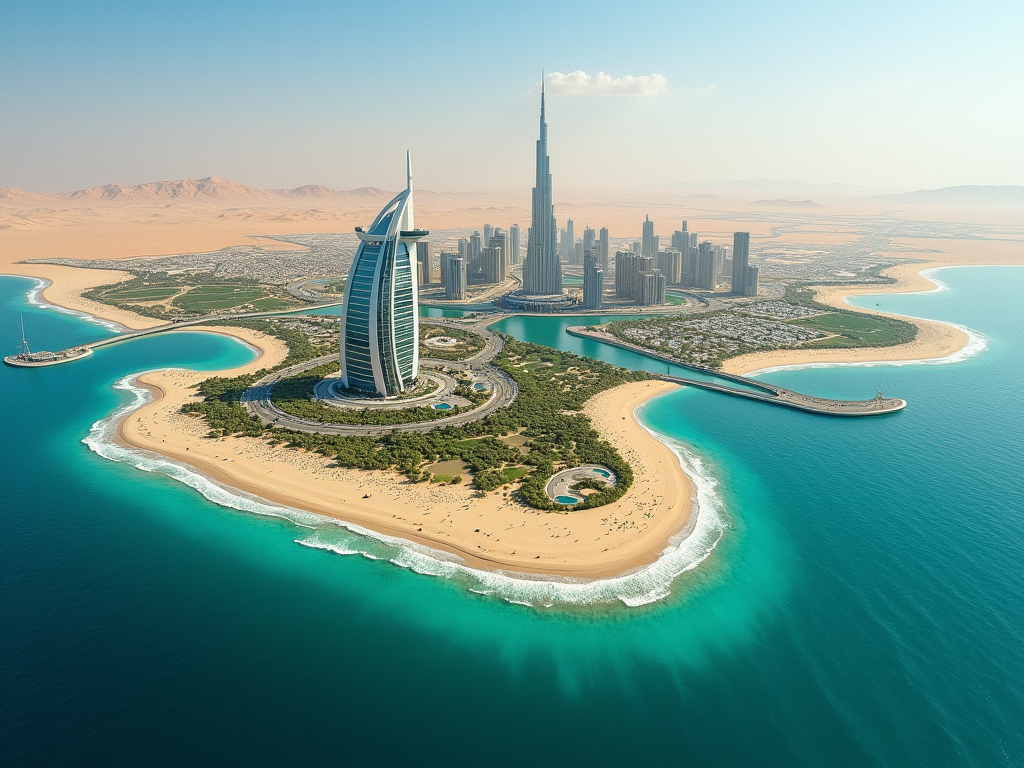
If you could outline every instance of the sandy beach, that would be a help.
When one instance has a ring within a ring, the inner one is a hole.
[[[613,506],[565,514],[540,512],[513,501],[501,490],[480,498],[466,485],[413,484],[396,473],[339,468],[321,455],[267,444],[263,439],[240,437],[209,439],[203,421],[180,413],[180,405],[196,397],[192,386],[211,374],[180,370],[167,370],[142,374],[137,381],[156,395],[155,401],[127,415],[118,428],[118,439],[126,445],[156,452],[189,465],[222,484],[249,492],[272,502],[353,523],[458,555],[473,567],[590,578],[616,575],[656,560],[670,538],[690,521],[692,486],[671,450],[640,427],[632,412],[644,402],[675,387],[661,382],[630,383],[602,393],[588,403],[587,411],[598,430],[617,446],[634,468],[636,479],[630,491]],[[264,352],[260,359],[229,373],[236,375],[280,362],[286,352],[278,340],[243,329],[227,329]]]
[[[770,367],[818,363],[846,363],[888,361],[929,360],[946,357],[962,349],[969,341],[967,334],[947,324],[917,319],[906,318],[918,327],[918,334],[912,342],[898,346],[848,349],[778,350],[743,355],[724,361],[722,370],[729,373],[744,374]],[[901,264],[886,270],[882,273],[896,278],[898,282],[884,285],[824,286],[815,288],[818,301],[839,308],[851,308],[842,302],[846,297],[869,294],[930,291],[937,287],[919,272],[948,264],[926,263],[922,264]],[[859,309],[865,313],[880,314],[868,309]]]

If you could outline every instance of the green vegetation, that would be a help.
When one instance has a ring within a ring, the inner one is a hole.
[[[84,292],[82,296],[143,315],[171,321],[188,319],[216,312],[273,311],[301,305],[298,301],[289,296],[283,287],[263,284],[240,278],[218,278],[209,273],[184,273],[170,274],[159,272],[138,275],[125,282],[97,287]]]
[[[187,403],[182,406],[182,412],[204,416],[211,427],[210,437],[219,437],[234,434],[243,434],[249,436],[261,436],[266,431],[261,421],[247,412],[240,402],[242,393],[262,377],[273,372],[323,355],[333,350],[333,343],[330,347],[314,345],[305,334],[294,328],[286,327],[281,323],[290,321],[245,318],[241,319],[212,321],[199,325],[215,324],[221,326],[244,327],[277,337],[287,345],[289,352],[285,359],[276,366],[259,370],[249,374],[236,377],[212,377],[200,382],[196,390],[204,399],[200,402]]]
[[[460,459],[473,473],[474,486],[482,493],[519,482],[514,494],[527,504],[540,509],[566,511],[566,506],[554,504],[543,491],[547,481],[557,468],[591,463],[605,465],[619,477],[617,485],[600,489],[572,508],[592,508],[615,501],[627,491],[633,480],[632,470],[623,457],[592,428],[588,419],[579,412],[591,396],[622,383],[646,379],[645,373],[628,371],[605,363],[507,338],[503,351],[494,362],[517,382],[520,393],[511,405],[484,419],[461,426],[436,427],[425,433],[396,431],[373,437],[308,434],[265,426],[248,415],[239,402],[243,391],[267,372],[232,378],[213,377],[197,386],[203,401],[184,405],[182,411],[206,418],[213,437],[235,434],[261,436],[299,448],[318,452],[335,460],[338,466],[399,471],[415,482],[431,479],[425,466],[438,462]],[[324,374],[309,372],[309,378],[294,377],[284,399],[308,404],[312,383]],[[516,432],[527,438],[527,454],[497,438]],[[452,477],[450,483],[462,482],[462,477]],[[466,395],[485,396],[470,390]],[[450,416],[451,410],[437,413]],[[282,399],[274,398],[280,408]]]
[[[811,348],[826,347],[859,347],[864,346],[881,347],[905,343],[913,339],[915,334],[906,330],[905,326],[909,326],[916,331],[916,327],[906,321],[896,320],[870,315],[839,313],[830,313],[809,318],[790,321],[794,324],[835,335],[835,337],[808,342],[802,346]]]
[[[324,378],[338,371],[338,363],[333,361],[284,379],[275,384],[271,392],[271,400],[275,406],[287,413],[308,420],[329,424],[374,425],[395,425],[430,421],[457,414],[476,407],[486,401],[490,395],[472,390],[470,379],[464,379],[453,393],[468,400],[474,405],[468,407],[454,406],[446,411],[427,406],[416,406],[398,409],[383,409],[365,408],[361,409],[337,408],[325,405],[314,397],[314,386]]]
[[[787,286],[784,301],[820,311],[827,314],[789,321],[793,324],[836,335],[829,338],[812,341],[800,346],[804,348],[881,347],[901,345],[913,341],[916,337],[918,329],[913,323],[900,319],[836,308],[816,301],[814,290],[805,284]],[[882,281],[895,282],[893,278],[881,278]]]
[[[470,357],[484,349],[486,343],[482,335],[470,331],[452,326],[441,326],[421,324],[420,329],[420,357],[452,361],[461,361]],[[454,339],[457,343],[449,347],[440,347],[428,345],[424,343],[429,338],[448,337]]]

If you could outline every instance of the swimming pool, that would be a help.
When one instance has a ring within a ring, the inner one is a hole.
[[[571,496],[560,495],[555,497],[555,501],[560,504],[568,505],[575,504],[582,500]]]
[[[447,403],[434,404],[433,408],[439,410],[447,410],[451,408],[451,405]]]

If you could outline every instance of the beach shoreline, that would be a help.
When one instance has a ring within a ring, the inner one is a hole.
[[[969,334],[951,324],[941,322],[886,313],[857,307],[856,311],[904,320],[912,323],[919,329],[916,338],[908,343],[890,347],[872,347],[829,349],[785,349],[752,353],[728,359],[721,366],[722,372],[744,375],[771,370],[812,365],[832,365],[935,361],[952,356],[964,349],[971,341]],[[934,291],[940,287],[921,273],[927,271],[958,265],[935,262],[901,264],[882,271],[885,275],[895,277],[896,283],[875,285],[855,284],[843,286],[808,286],[815,291],[817,302],[840,309],[851,309],[845,300],[854,296],[888,293],[917,293]]]
[[[321,455],[270,444],[262,438],[239,437],[209,438],[204,422],[180,412],[181,404],[195,398],[194,384],[213,375],[240,375],[281,362],[287,352],[278,339],[246,329],[209,327],[201,332],[227,332],[261,351],[259,358],[231,371],[197,372],[180,369],[151,370],[133,378],[153,395],[153,401],[125,414],[117,425],[116,442],[123,447],[149,451],[185,465],[221,485],[277,504],[355,525],[457,556],[468,568],[579,579],[601,579],[626,573],[655,562],[674,537],[694,524],[693,484],[670,447],[645,430],[634,414],[648,400],[676,388],[673,384],[649,381],[629,383],[596,395],[586,406],[595,428],[624,454],[635,470],[634,484],[623,498],[606,507],[561,514],[531,509],[498,490],[481,498],[466,485],[413,484],[397,473],[340,468]]]
[[[117,426],[116,442],[123,447],[149,451],[185,465],[221,485],[277,504],[352,524],[458,557],[468,567],[484,570],[587,580],[620,576],[656,562],[674,537],[686,536],[695,524],[698,513],[693,483],[670,446],[642,424],[638,415],[645,403],[678,387],[670,383],[650,381],[625,384],[592,397],[584,409],[596,430],[620,450],[633,467],[637,480],[626,496],[609,506],[562,515],[527,508],[500,491],[479,498],[469,487],[411,483],[396,473],[338,468],[322,456],[245,437],[209,438],[201,421],[179,412],[182,404],[195,398],[194,385],[213,375],[239,375],[278,364],[288,353],[281,340],[250,329],[212,326],[192,331],[226,334],[258,350],[256,360],[227,371],[207,372],[166,369],[139,374],[134,379],[151,393],[154,400],[126,414]],[[936,289],[936,285],[918,273],[945,264],[910,264],[891,285],[837,287],[824,298],[835,307],[847,296],[870,293]],[[968,342],[965,334],[952,328],[956,335],[941,340],[927,339],[925,355],[940,357]],[[901,356],[873,355],[872,360],[921,359],[923,349],[913,343],[896,348]],[[744,371],[785,364],[768,355],[745,355]],[[843,359],[823,359],[822,350],[814,350],[814,357],[795,362],[829,364],[856,362],[845,349]],[[121,322],[119,309],[105,318]],[[888,348],[875,348],[856,351],[886,353]],[[946,325],[921,321],[944,329]]]

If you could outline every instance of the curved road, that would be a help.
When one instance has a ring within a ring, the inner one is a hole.
[[[491,317],[469,327],[485,338],[485,348],[465,361],[448,361],[425,358],[420,361],[423,366],[456,369],[476,374],[488,380],[492,388],[491,398],[481,406],[472,410],[426,422],[392,425],[362,425],[330,424],[308,420],[286,413],[275,406],[270,399],[272,388],[280,380],[336,359],[334,353],[303,362],[275,372],[261,379],[243,393],[242,402],[246,409],[265,423],[300,432],[354,436],[375,436],[394,430],[416,432],[426,432],[436,427],[460,425],[479,420],[510,404],[518,394],[518,387],[512,378],[491,363],[503,347],[503,340],[484,326],[494,321]],[[439,320],[424,324],[468,328],[463,324],[447,323]]]

